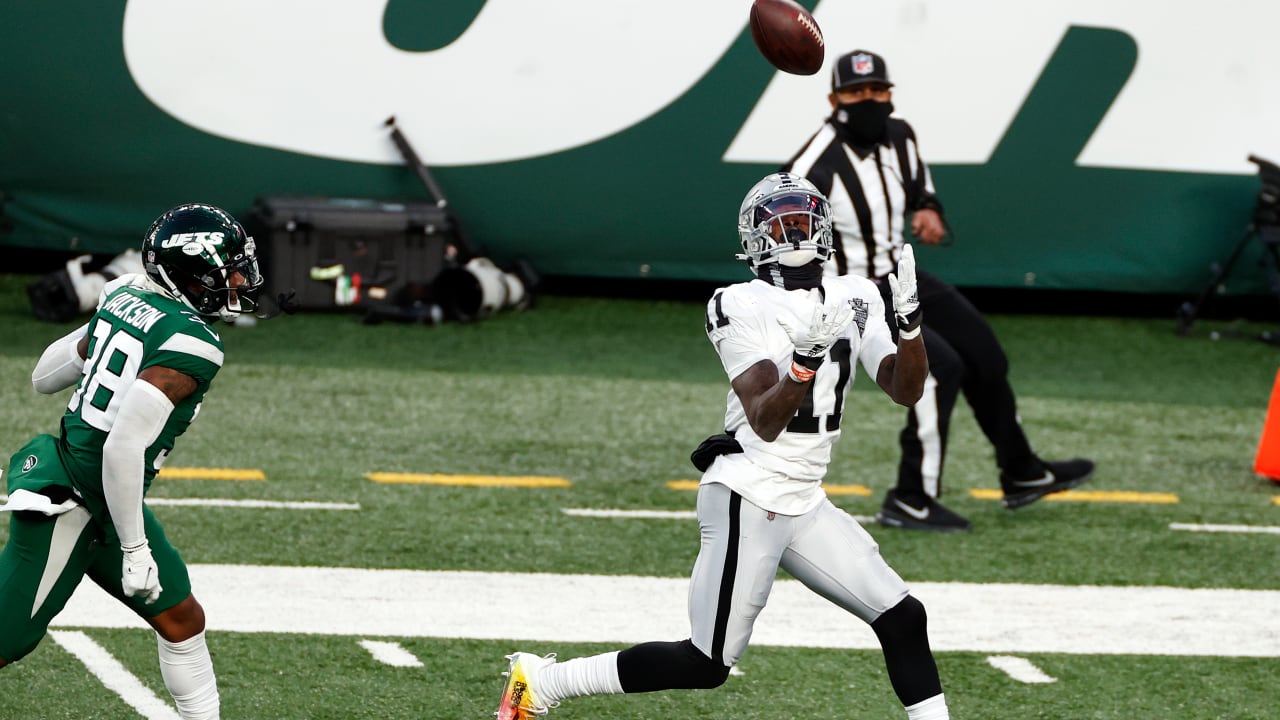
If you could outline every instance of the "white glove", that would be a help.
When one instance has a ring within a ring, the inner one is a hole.
[[[807,327],[798,327],[784,317],[779,317],[778,322],[784,329],[795,346],[792,365],[789,374],[792,379],[801,383],[810,381],[824,360],[830,348],[853,319],[853,308],[847,301],[830,306],[815,303],[812,315]]]
[[[123,558],[122,565],[122,583],[123,591],[126,596],[146,596],[146,604],[155,603],[162,591],[158,576],[158,568],[153,558],[148,542],[144,539],[141,544],[132,548],[122,547]]]
[[[903,251],[898,263],[898,271],[896,275],[892,273],[887,277],[891,290],[895,317],[899,331],[899,340],[909,340],[919,336],[923,313],[919,304],[914,254],[912,245],[904,245]]]

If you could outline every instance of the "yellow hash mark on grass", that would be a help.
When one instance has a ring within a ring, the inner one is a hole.
[[[1041,499],[1049,501],[1086,502],[1136,503],[1157,504],[1175,504],[1179,502],[1179,498],[1176,494],[1168,493],[1121,491],[1107,491],[1097,490],[1091,491],[1069,490],[1048,495]],[[984,488],[969,489],[970,496],[980,499],[999,500],[1004,496],[1001,490]]]
[[[838,484],[825,484],[823,485],[828,495],[850,495],[864,497],[871,497],[872,491],[865,486],[854,484],[850,485]]]
[[[1273,496],[1272,500],[1273,504],[1280,506],[1280,495],[1276,496]]]
[[[157,476],[162,479],[232,480],[237,481],[265,481],[266,477],[264,471],[257,469],[214,468],[191,467],[162,467]]]
[[[823,486],[828,495],[850,495],[868,497],[872,494],[870,489],[861,485],[824,484]],[[701,483],[696,480],[673,480],[667,482],[667,487],[674,490],[689,491],[696,491]]]
[[[380,483],[401,484],[420,484],[481,487],[561,488],[569,487],[573,484],[563,477],[541,476],[497,476],[436,474],[381,472],[372,472],[365,475],[369,480]]]

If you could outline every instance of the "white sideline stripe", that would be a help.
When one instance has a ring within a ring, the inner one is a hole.
[[[1212,524],[1171,523],[1168,529],[1198,532],[1247,533],[1280,534],[1280,526],[1260,526],[1238,525]]]
[[[259,509],[320,510],[361,510],[360,503],[352,503],[303,501],[282,501],[203,498],[146,498],[145,503],[150,506],[201,507],[217,507]],[[7,501],[7,495],[0,495],[0,505]]]
[[[533,651],[553,651],[545,643],[570,642],[631,643],[688,636],[688,578],[196,564],[189,567],[195,595],[204,607],[211,631],[314,634],[388,638],[425,637],[528,641]],[[931,647],[936,650],[1012,654],[1050,653],[1246,657],[1280,657],[1280,590],[1196,589],[1161,587],[946,583],[908,583],[928,610]],[[872,630],[793,580],[776,580],[768,605],[751,635],[753,644],[767,646],[880,649]],[[59,627],[147,627],[141,620],[86,578],[53,624]],[[519,598],[520,612],[512,612],[512,598]]]
[[[988,657],[987,661],[991,666],[1004,672],[1012,678],[1020,682],[1032,684],[1057,682],[1057,679],[1048,675],[1028,660],[1024,658],[1013,656],[998,655]]]
[[[423,663],[414,655],[406,650],[398,643],[382,641],[360,640],[359,645],[369,652],[374,659],[384,664],[395,667],[422,667]]]
[[[645,519],[696,519],[696,511],[640,510],[577,508],[562,508],[561,512],[566,515],[578,517],[603,518]],[[874,522],[875,518],[870,516],[853,515],[854,519],[862,524]]]
[[[605,518],[652,519],[696,519],[696,511],[635,510],[609,509],[575,508],[562,508],[561,512],[567,515],[578,517]]]
[[[147,498],[145,502],[150,506],[205,507],[219,507],[261,509],[320,510],[360,510],[360,505],[355,503],[292,501],[246,500],[207,498]]]
[[[148,720],[181,720],[176,711],[147,687],[112,655],[82,632],[66,631],[53,631],[49,633],[55,642],[81,661],[92,674],[99,679],[106,688],[118,694],[123,701]]]

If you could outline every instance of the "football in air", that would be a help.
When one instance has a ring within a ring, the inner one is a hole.
[[[824,59],[824,42],[822,33],[810,12],[793,0],[753,0],[749,16],[752,38],[760,53],[773,65],[784,72],[800,75],[812,75],[821,69]]]

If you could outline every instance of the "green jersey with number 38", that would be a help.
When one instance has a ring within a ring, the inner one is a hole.
[[[61,425],[60,459],[72,483],[96,515],[102,496],[102,449],[126,391],[144,369],[153,366],[166,367],[188,375],[198,383],[195,391],[177,404],[155,442],[146,450],[144,488],[148,488],[178,437],[183,434],[199,413],[200,404],[224,358],[221,338],[206,321],[181,302],[140,284],[126,284],[105,296],[88,325],[89,347],[83,375],[70,400]]]

